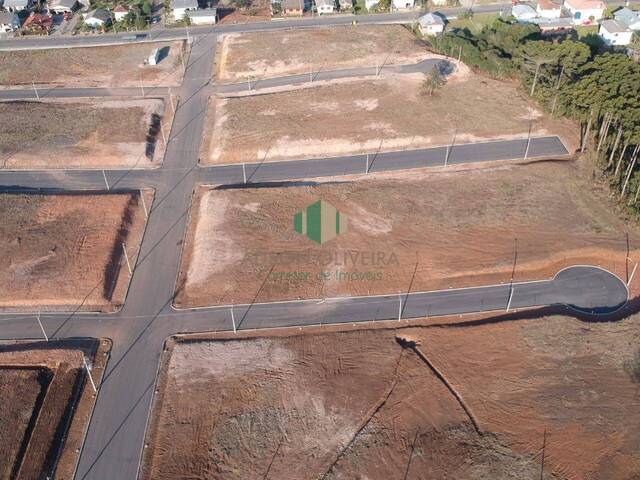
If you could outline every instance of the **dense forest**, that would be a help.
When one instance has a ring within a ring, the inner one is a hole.
[[[551,38],[542,36],[537,26],[513,23],[499,19],[475,35],[468,30],[454,30],[431,42],[434,50],[462,59],[469,66],[482,70],[496,77],[513,78],[521,82],[528,93],[548,111],[580,122],[582,135],[581,151],[590,150],[596,154],[602,171],[622,205],[634,213],[640,212],[640,167],[638,160],[640,149],[640,65],[625,54],[608,50],[594,42],[587,42],[570,38]]]

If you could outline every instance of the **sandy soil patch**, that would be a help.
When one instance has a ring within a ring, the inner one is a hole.
[[[16,51],[0,52],[0,88],[14,86],[31,86],[32,80],[36,85],[51,86],[75,86],[116,87],[139,86],[141,82],[149,86],[176,86],[180,84],[183,76],[181,54],[186,56],[188,51],[185,42],[176,41],[97,47]],[[168,48],[168,54],[158,65],[152,66],[143,64],[155,48]]]
[[[12,169],[56,168],[111,168],[116,167],[147,168],[158,166],[162,161],[165,149],[164,138],[159,128],[164,127],[166,135],[170,130],[173,114],[162,99],[128,100],[75,100],[22,101],[0,102],[0,116],[13,119],[0,125],[0,167]]]
[[[144,210],[138,192],[106,194],[28,194],[0,193],[0,268],[4,274],[0,277],[0,309],[10,310],[35,308],[65,310],[71,309],[113,311],[123,304],[128,284],[128,273],[123,257],[122,242],[126,243],[130,261],[135,262],[145,226]],[[151,204],[152,195],[145,191],[147,205]]]
[[[215,69],[216,81],[232,83],[245,80],[249,78],[267,78],[308,72],[310,68],[316,70],[327,70],[367,66],[414,63],[427,55],[426,48],[411,32],[401,25],[337,27],[311,29],[285,30],[270,32],[255,32],[239,34],[228,34],[221,37]]]
[[[537,109],[515,85],[486,78],[463,70],[434,95],[429,97],[422,87],[423,75],[395,75],[375,80],[352,81],[284,92],[229,98],[211,97],[203,144],[202,161],[208,164],[250,162],[332,156],[448,145],[453,141],[460,143],[527,136],[531,119],[533,135],[559,134],[570,147],[575,141],[575,127],[567,121],[550,118]]]
[[[167,479],[182,475],[213,479],[385,479],[394,478],[525,479],[633,478],[640,467],[637,400],[640,328],[635,317],[617,324],[587,324],[560,316],[464,328],[422,328],[354,330],[343,326],[335,333],[322,333],[317,329],[305,335],[280,331],[258,335],[201,335],[180,337],[170,342],[162,360],[160,381],[147,440],[142,478]],[[541,452],[545,428],[547,438],[542,478]],[[436,367],[445,380],[439,379],[427,363]]]
[[[277,300],[405,292],[509,282],[513,267],[516,237],[518,251],[514,281],[551,277],[564,266],[583,263],[601,265],[625,278],[626,226],[612,212],[612,206],[593,188],[577,162],[563,161],[515,165],[448,173],[413,172],[312,182],[277,183],[247,188],[203,187],[197,193],[182,264],[176,304],[181,307]],[[321,245],[294,231],[294,214],[321,199],[334,206],[347,220],[347,232]],[[631,259],[638,258],[640,238],[630,230]]]
[[[110,341],[79,340],[75,341],[28,342],[0,343],[0,384],[2,391],[0,398],[0,430],[3,440],[0,444],[0,478],[24,479],[43,478],[72,478],[95,398],[83,367],[83,354],[93,366],[92,373],[95,381],[100,381],[110,348]]]

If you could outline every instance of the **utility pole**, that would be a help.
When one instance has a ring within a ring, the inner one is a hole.
[[[530,119],[529,126],[528,135],[526,147],[525,151],[524,160],[527,160],[529,150],[530,146],[531,136],[532,126],[532,122]]]
[[[40,99],[39,94],[36,87],[35,88],[35,84],[33,80],[32,82],[32,86],[35,93],[36,97],[38,100]]]
[[[143,84],[142,75],[140,75],[140,83],[142,95],[143,99],[145,96],[144,86]]]
[[[454,146],[456,137],[457,135],[457,127],[454,132],[450,146],[447,146],[445,160],[444,166],[446,167],[448,165],[448,161],[450,157],[450,154]]]
[[[140,194],[141,201],[145,215],[145,219],[148,219],[148,211],[146,206],[146,202],[144,198],[144,193],[141,189]]]
[[[542,448],[541,465],[540,476],[540,480],[543,480],[544,465],[545,457],[546,443],[546,439],[547,429],[545,428],[543,435],[543,444]]]
[[[41,322],[40,316],[40,312],[38,311],[36,315],[37,321],[39,325],[45,339],[45,341],[49,342],[49,339],[43,326]]]
[[[164,126],[162,122],[162,120],[160,120],[160,128],[165,146],[168,144],[167,141],[164,130]]]
[[[369,155],[367,152],[366,157],[365,174],[369,174]]]
[[[402,298],[400,293],[399,291],[398,298],[399,302],[398,315],[398,321],[401,321],[402,315]]]
[[[233,304],[230,309],[232,323],[234,334],[236,334],[237,333],[235,320],[233,308]]]
[[[251,79],[249,76],[247,79],[248,85],[248,89],[250,90],[252,89],[251,84]]]
[[[243,178],[243,183],[246,184],[247,182],[246,172],[245,163],[242,164]]]
[[[110,189],[107,179],[106,174],[104,170],[102,170],[102,172],[103,176],[107,191],[111,190]]]
[[[126,247],[124,242],[123,241],[122,246],[123,250],[125,259],[128,267],[129,273],[131,276],[132,274],[132,270],[131,266],[127,252]]]
[[[91,368],[86,359],[85,355],[83,353],[83,361],[84,367],[89,378],[91,384],[95,394],[97,391],[96,385],[92,377],[91,372]]]
[[[171,89],[169,86],[169,97],[172,109],[172,113],[175,114],[175,107],[172,94],[171,93]],[[183,65],[184,67],[184,63],[183,61]]]

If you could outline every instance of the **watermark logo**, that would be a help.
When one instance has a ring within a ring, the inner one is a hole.
[[[341,213],[331,204],[323,200],[319,200],[294,215],[294,228],[296,232],[307,237],[318,244],[322,244],[347,231],[347,216]]]

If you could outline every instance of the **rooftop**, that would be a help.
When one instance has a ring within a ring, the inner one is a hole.
[[[52,0],[50,4],[51,7],[63,7],[71,9],[73,7],[74,7],[77,2],[76,0]]]
[[[196,0],[171,0],[171,8],[174,9],[188,9],[186,8],[197,9],[198,7],[198,1]]]
[[[601,28],[605,29],[611,33],[622,33],[628,31],[627,27],[615,20],[604,20],[601,24]]]
[[[13,7],[26,7],[28,4],[28,0],[5,0],[3,4],[4,8]]]
[[[189,17],[215,17],[217,14],[217,9],[215,8],[209,8],[211,9],[194,10],[186,12]]]
[[[543,10],[558,10],[562,8],[562,5],[551,0],[538,0],[538,6]]]
[[[595,10],[600,9],[605,10],[605,5],[603,1],[597,0],[565,0],[565,4],[570,5],[573,9],[582,10],[589,10],[593,9]]]
[[[432,13],[428,13],[420,17],[418,21],[421,26],[436,25],[444,25],[445,23],[441,16]]]

